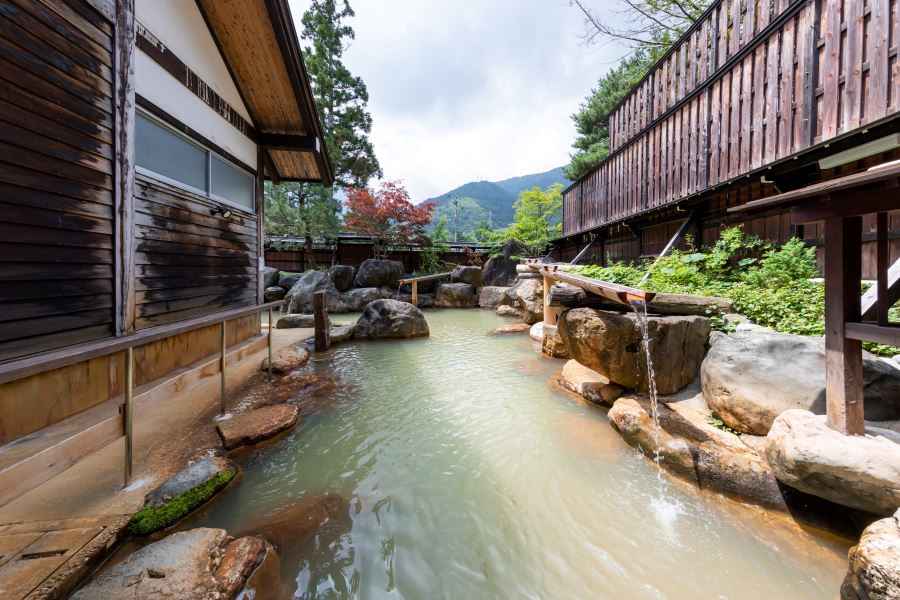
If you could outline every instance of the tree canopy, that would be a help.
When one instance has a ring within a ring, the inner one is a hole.
[[[377,189],[365,188],[348,188],[345,203],[347,210],[344,221],[347,230],[372,237],[374,258],[385,258],[392,246],[425,242],[425,227],[431,220],[431,215],[434,204],[428,202],[415,205],[411,202],[408,192],[399,182],[383,181]]]
[[[494,233],[494,241],[517,240],[527,247],[529,254],[536,255],[543,253],[547,247],[550,240],[561,235],[562,228],[559,218],[562,207],[561,184],[554,184],[543,190],[538,186],[521,192],[515,204],[515,216],[513,222],[507,227]]]

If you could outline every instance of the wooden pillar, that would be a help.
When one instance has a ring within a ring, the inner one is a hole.
[[[561,312],[561,307],[556,307],[550,306],[550,289],[554,283],[554,279],[545,274],[543,276],[543,304],[544,324],[549,325],[556,326]]]
[[[328,316],[326,306],[326,298],[324,290],[314,293],[314,324],[315,330],[314,343],[314,347],[317,352],[328,350],[330,346],[330,333],[328,323]]]
[[[257,303],[262,304],[264,300],[264,290],[262,274],[262,270],[265,265],[264,242],[264,194],[266,151],[262,146],[258,146],[257,151],[257,162],[256,167],[257,171],[255,181],[255,209],[257,221],[257,248],[256,246],[258,260],[257,273]]]
[[[862,354],[861,341],[845,338],[845,323],[860,320],[860,298],[862,217],[831,218],[825,222],[825,294],[826,400],[827,422],[830,427],[845,434],[859,435],[864,433]]]
[[[411,303],[417,307],[418,305],[417,281],[411,281]]]
[[[116,334],[121,335],[133,332],[135,321],[134,224],[135,220],[134,211],[135,153],[134,141],[135,119],[135,33],[134,0],[117,0],[115,4],[114,75],[114,137],[115,159],[113,167],[114,183],[116,268],[115,274]]]

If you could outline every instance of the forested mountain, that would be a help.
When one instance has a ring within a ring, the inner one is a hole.
[[[545,172],[521,176],[494,182],[485,181],[469,182],[435,198],[428,200],[437,203],[432,221],[432,226],[445,214],[448,218],[448,228],[451,233],[455,230],[455,212],[452,200],[454,196],[458,197],[458,214],[460,238],[473,231],[481,222],[490,222],[495,229],[507,226],[513,220],[514,210],[513,205],[521,191],[537,186],[544,189],[555,183],[560,183],[565,186],[569,184],[563,173],[562,166]]]

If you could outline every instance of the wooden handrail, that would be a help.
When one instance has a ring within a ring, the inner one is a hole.
[[[118,337],[106,338],[17,359],[0,364],[0,384],[19,379],[46,371],[67,366],[149,343],[175,335],[218,324],[234,319],[265,311],[285,304],[286,300],[272,302],[220,312],[153,328]]]
[[[443,273],[426,275],[408,278],[403,279],[399,280],[400,285],[409,284],[415,282],[427,281],[430,280],[437,279],[449,276],[453,273],[450,272]]]
[[[551,279],[579,287],[591,293],[630,307],[632,301],[637,301],[647,303],[651,302],[657,293],[623,285],[561,271],[554,265],[528,264],[533,270],[537,270],[544,276]]]

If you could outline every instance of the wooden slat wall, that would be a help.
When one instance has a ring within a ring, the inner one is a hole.
[[[900,65],[897,46],[900,33],[900,0],[721,0],[623,102],[610,117],[611,157],[565,192],[564,236],[672,203],[723,184],[891,116],[900,111]],[[609,182],[608,188],[594,184],[598,180]],[[646,172],[646,181],[634,181]]]
[[[112,171],[112,26],[83,0],[64,3],[39,0],[1,0],[0,7],[0,123],[0,361],[114,334],[114,257]]]
[[[227,219],[209,214],[213,204],[201,197],[138,175],[135,194],[136,236],[136,330],[238,307],[256,304],[258,270],[256,217],[237,212]]]

